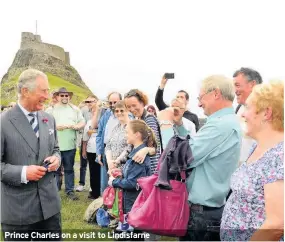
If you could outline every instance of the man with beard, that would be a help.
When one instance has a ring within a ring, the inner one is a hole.
[[[108,97],[109,107],[102,117],[100,119],[98,126],[98,132],[96,138],[96,152],[98,161],[101,161],[104,165],[101,169],[101,195],[103,192],[108,184],[107,167],[106,156],[105,158],[104,150],[107,143],[111,137],[112,133],[112,131],[117,124],[118,126],[119,120],[115,117],[114,112],[114,107],[117,102],[121,100],[122,100],[122,95],[117,92],[113,92],[108,95]]]
[[[57,95],[58,103],[48,112],[55,117],[57,127],[59,144],[62,160],[63,167],[64,169],[65,189],[68,198],[72,200],[78,200],[78,197],[74,193],[74,166],[76,150],[77,133],[76,132],[84,128],[85,122],[80,109],[70,103],[70,99],[72,98],[73,94],[72,92],[68,92],[66,88],[62,87],[55,94]],[[60,169],[58,169],[57,177],[58,185],[60,180]]]

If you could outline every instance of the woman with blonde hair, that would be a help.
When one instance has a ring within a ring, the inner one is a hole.
[[[280,240],[284,232],[284,151],[283,147],[284,141],[284,83],[280,81],[277,81],[255,86],[252,92],[246,101],[245,110],[243,114],[246,124],[246,134],[257,141],[253,147],[246,162],[239,167],[232,176],[231,183],[232,194],[226,204],[223,213],[220,235],[222,240],[245,241],[251,240],[254,241],[266,240],[267,241]]]

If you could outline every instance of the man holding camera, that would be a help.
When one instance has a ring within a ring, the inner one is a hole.
[[[168,79],[172,79],[174,78],[174,74],[172,73],[166,73],[162,78],[161,83],[157,91],[155,99],[156,106],[158,107],[159,111],[163,110],[169,107],[170,106],[166,105],[163,99],[163,97],[164,89],[168,81]],[[199,120],[197,115],[193,113],[188,110],[186,110],[183,115],[183,117],[191,121],[195,124],[196,131],[198,131],[199,127]],[[185,105],[187,107],[189,103],[189,95],[186,91],[182,90],[181,90],[177,93],[176,98],[181,100]],[[168,75],[171,74],[173,75]]]

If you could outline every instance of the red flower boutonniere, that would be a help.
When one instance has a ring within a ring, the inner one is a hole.
[[[42,120],[45,124],[46,122],[47,124],[48,120],[47,118],[43,118]]]

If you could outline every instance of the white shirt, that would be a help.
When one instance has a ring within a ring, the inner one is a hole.
[[[111,137],[113,129],[119,124],[119,120],[115,117],[113,113],[112,113],[108,121],[107,122],[105,130],[104,139],[104,143],[107,144]]]
[[[252,147],[255,142],[256,144],[256,141],[245,134],[246,132],[246,124],[244,118],[241,116],[244,111],[244,106],[242,105],[238,111],[237,116],[239,117],[242,133],[242,141],[241,148],[240,159],[238,165],[239,166],[248,159],[249,154]]]
[[[35,116],[35,121],[38,122],[37,117],[37,112],[30,112],[25,109],[20,103],[19,101],[18,104],[20,108],[21,109],[28,120],[30,124],[30,121],[34,118],[28,115],[28,114],[33,113]],[[23,166],[21,174],[21,183],[23,183],[27,184],[28,182],[27,178],[26,173],[27,166]]]
[[[83,141],[87,141],[87,152],[90,153],[96,153],[96,139],[97,133],[93,133],[89,138],[88,133],[88,132],[91,128],[91,121],[93,120],[89,120],[85,126],[83,133]]]
[[[193,137],[196,133],[196,129],[195,124],[191,121],[183,117],[182,116],[182,120],[184,128],[188,131],[191,137]]]

